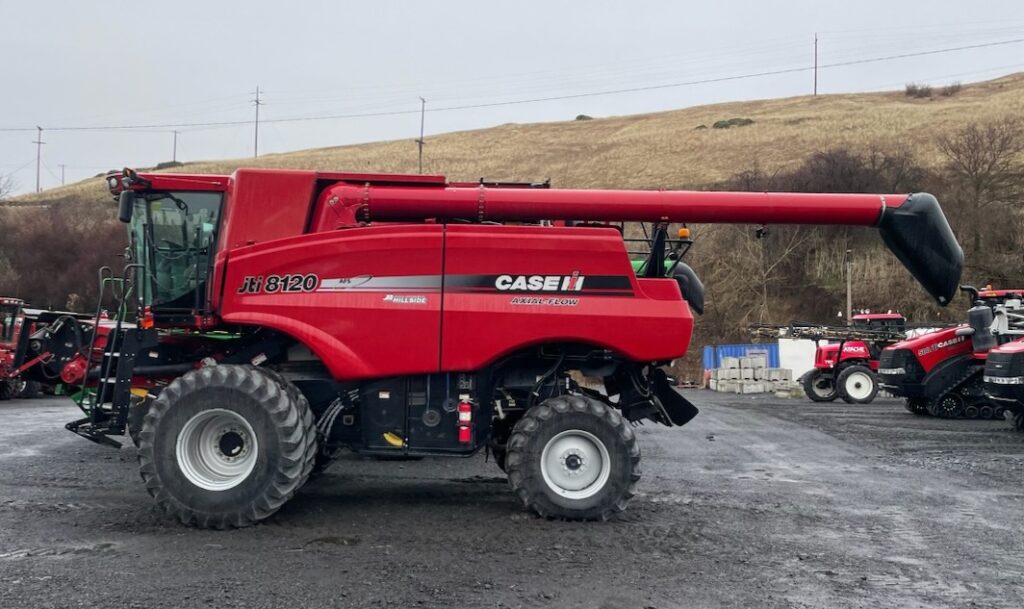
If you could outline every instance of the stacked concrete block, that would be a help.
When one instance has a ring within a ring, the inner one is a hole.
[[[711,371],[708,388],[715,391],[742,394],[769,393],[789,390],[793,386],[797,386],[792,381],[792,371],[788,369],[776,368],[768,368],[767,356],[762,353],[738,358],[734,357],[722,357],[721,367]]]

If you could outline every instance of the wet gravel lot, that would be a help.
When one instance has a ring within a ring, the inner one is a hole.
[[[62,430],[76,413],[64,398],[0,402],[0,607],[605,607],[609,608],[730,607],[1024,607],[1024,437],[1004,422],[939,420],[912,416],[892,399],[859,406],[688,391],[703,413],[682,430],[647,425],[639,430],[644,458],[640,492],[626,513],[607,523],[552,522],[523,513],[496,466],[482,458],[385,463],[348,456],[306,487],[269,522],[249,529],[221,532],[186,529],[157,512],[136,472],[134,449],[97,446]]]

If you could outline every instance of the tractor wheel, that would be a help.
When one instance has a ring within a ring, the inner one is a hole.
[[[834,382],[831,378],[825,377],[821,370],[816,369],[804,375],[802,384],[807,397],[816,402],[828,402],[834,400],[839,396]]]
[[[1019,432],[1024,432],[1024,413],[1018,413],[1014,415],[1013,421],[1015,429]]]
[[[16,388],[12,381],[0,380],[0,401],[12,399],[16,394],[15,390]]]
[[[989,404],[985,404],[979,407],[979,418],[986,419],[986,420],[995,418],[995,409]]]
[[[964,418],[971,419],[975,419],[979,417],[981,411],[979,406],[971,404],[965,408],[964,413]]]
[[[956,393],[947,393],[936,400],[929,403],[928,408],[929,413],[936,417],[945,418],[958,418],[963,416],[966,408],[963,397]]]
[[[847,366],[839,375],[837,382],[837,391],[845,402],[859,404],[866,404],[872,402],[878,391],[878,384],[875,376],[869,367],[859,365]]]
[[[930,414],[928,410],[928,402],[921,398],[908,398],[905,402],[905,409],[915,415],[922,416],[926,416]]]
[[[16,397],[24,399],[32,399],[38,397],[41,393],[41,386],[39,382],[35,381],[22,381],[22,386]]]
[[[529,410],[515,426],[508,443],[505,465],[511,487],[526,507],[543,517],[577,520],[605,520],[615,513],[623,511],[635,493],[636,484],[640,477],[640,450],[634,431],[617,410],[592,398],[576,395],[568,395],[548,399]]]
[[[185,524],[218,529],[249,526],[274,514],[306,481],[312,468],[317,446],[316,432],[309,406],[272,376],[254,367],[233,365],[215,365],[190,372],[173,381],[151,402],[139,435],[140,472],[148,490],[163,510]]]

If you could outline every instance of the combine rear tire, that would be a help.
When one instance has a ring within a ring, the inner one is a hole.
[[[1015,429],[1019,432],[1024,432],[1024,413],[1015,414],[1013,420]]]
[[[839,396],[833,379],[825,376],[821,370],[815,369],[804,375],[803,380],[803,388],[807,397],[816,402],[828,402],[834,400]]]
[[[15,395],[15,387],[11,381],[0,380],[0,400],[7,400],[12,399]]]
[[[865,404],[870,403],[878,393],[878,386],[875,375],[870,368],[860,365],[853,365],[845,368],[839,375],[837,382],[837,390],[842,399],[848,403]]]
[[[304,399],[299,399],[272,376],[250,366],[217,365],[190,372],[172,382],[151,403],[139,434],[140,472],[149,492],[165,512],[186,524],[217,529],[249,526],[274,514],[307,481],[316,453],[316,431],[308,404]]]
[[[548,399],[529,410],[515,426],[508,442],[505,466],[511,487],[526,507],[543,517],[577,520],[605,520],[615,513],[623,511],[634,494],[637,482],[640,478],[640,451],[634,431],[617,410],[595,399],[577,395],[568,395]]]

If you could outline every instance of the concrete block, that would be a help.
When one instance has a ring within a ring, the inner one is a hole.
[[[733,380],[719,380],[717,386],[717,391],[719,392],[730,393],[735,392],[738,386],[738,382]]]
[[[765,380],[767,375],[766,374],[766,368],[753,368],[753,376],[754,380],[759,380],[757,381]]]
[[[751,369],[747,368],[748,369],[740,369],[740,378],[744,380],[753,380],[754,376],[753,373],[755,372]]]
[[[747,365],[741,367],[747,367],[755,369],[767,368],[767,357],[761,353],[756,355],[752,355],[745,358]]]
[[[765,385],[760,382],[748,382],[740,384],[740,393],[745,394],[750,394],[765,393]]]
[[[738,380],[740,377],[740,369],[722,369],[722,376],[720,376],[720,380],[724,379],[727,380]]]
[[[721,367],[727,369],[736,369],[740,367],[740,362],[739,358],[726,356],[722,358]]]
[[[708,388],[712,391],[718,391],[718,385],[719,381],[715,378],[713,377],[709,380],[708,384]]]

